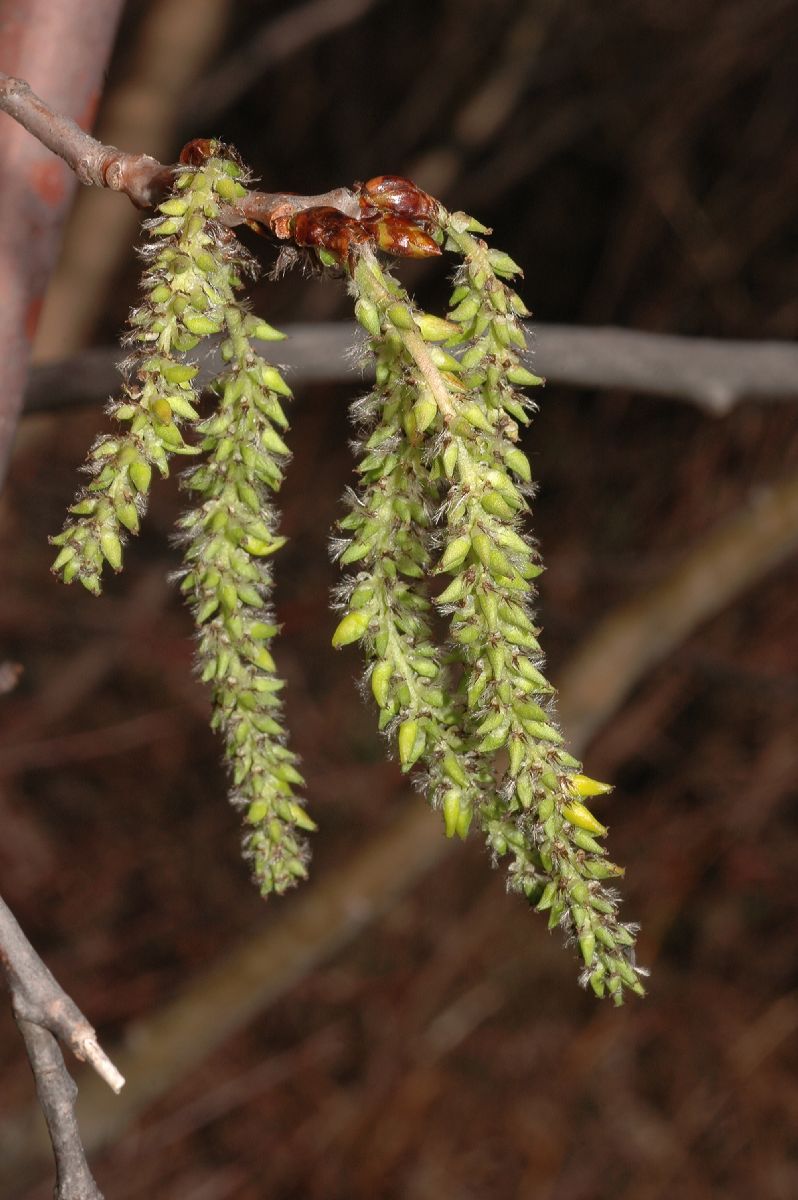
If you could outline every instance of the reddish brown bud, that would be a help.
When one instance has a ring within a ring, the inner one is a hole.
[[[179,160],[181,164],[200,167],[217,152],[218,144],[214,139],[198,138],[186,143],[180,153]]]
[[[354,245],[361,244],[369,240],[369,233],[359,221],[330,206],[319,206],[300,211],[289,220],[290,235],[297,244],[303,246],[314,246],[328,250],[341,261],[345,260]]]
[[[396,216],[387,215],[378,219],[364,222],[380,250],[400,257],[421,258],[441,255],[441,250],[435,240],[410,221]]]
[[[383,212],[424,222],[436,220],[440,207],[437,200],[419,188],[410,180],[396,176],[384,175],[373,178],[361,186],[361,200]]]

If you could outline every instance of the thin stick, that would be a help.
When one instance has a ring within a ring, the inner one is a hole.
[[[7,905],[0,896],[0,964],[4,969],[11,995],[13,1012],[24,1041],[35,1083],[38,1100],[46,1121],[56,1166],[56,1200],[103,1200],[87,1164],[75,1114],[77,1089],[64,1063],[57,1039],[69,1046],[78,1059],[89,1062],[101,1078],[118,1094],[125,1082],[119,1071],[101,1048],[94,1030],[75,1003],[60,986],[27,939]]]
[[[36,1024],[49,1031],[71,1049],[79,1060],[88,1062],[113,1091],[118,1093],[124,1084],[124,1078],[101,1048],[95,1031],[76,1004],[61,987],[31,945],[8,907],[0,896],[0,961],[4,967],[12,997],[13,1011],[17,1019]]]
[[[0,73],[0,111],[4,111],[51,151],[63,159],[84,185],[102,187],[125,194],[137,207],[148,208],[158,203],[173,182],[178,167],[163,164],[148,154],[124,152],[113,146],[103,144],[80,128],[74,121],[55,111],[22,80]],[[224,222],[232,226],[253,220],[265,225],[278,237],[287,237],[287,217],[306,208],[332,205],[352,217],[360,213],[359,200],[349,188],[339,188],[314,196],[301,196],[290,193],[268,193],[253,191],[227,209]]]
[[[68,1072],[56,1040],[50,1032],[39,1025],[17,1018],[35,1080],[37,1096],[46,1122],[53,1149],[56,1171],[55,1200],[102,1200],[102,1196],[89,1169],[81,1141],[75,1113],[77,1087]]]

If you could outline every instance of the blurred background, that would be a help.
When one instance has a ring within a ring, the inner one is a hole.
[[[311,881],[289,898],[262,903],[248,880],[204,692],[191,673],[191,623],[168,579],[178,562],[169,535],[182,502],[175,479],[160,487],[123,573],[98,601],[50,577],[48,535],[58,531],[101,415],[97,404],[24,420],[0,512],[2,653],[25,667],[18,690],[0,700],[0,877],[5,898],[55,974],[97,1026],[106,1048],[128,1046],[129,1110],[77,1070],[96,1178],[109,1198],[337,1200],[644,1200],[798,1196],[796,895],[798,728],[798,564],[788,553],[679,642],[584,747],[588,772],[616,785],[601,807],[614,860],[626,865],[624,914],[642,923],[641,959],[652,968],[648,998],[616,1011],[578,989],[576,959],[504,886],[478,839],[444,849],[434,823],[403,840],[392,833],[422,801],[384,758],[373,712],[358,698],[356,653],[331,650],[329,532],[351,471],[347,407],[357,388],[304,386],[292,407],[293,460],[283,495],[285,547],[278,564],[279,664],[288,680],[287,712],[318,824]],[[96,127],[103,140],[172,161],[188,137],[218,135],[235,144],[268,190],[321,191],[380,173],[406,173],[450,206],[475,212],[525,270],[524,295],[538,320],[731,338],[792,339],[797,326],[798,6],[788,0],[524,0],[311,0],[135,0],[127,5]],[[547,387],[525,442],[540,486],[533,518],[546,565],[538,605],[554,681],[620,604],[645,601],[722,524],[792,478],[798,465],[798,426],[793,405],[745,401],[720,420],[681,400]],[[40,363],[114,342],[137,295],[136,212],[118,195],[85,191],[78,197],[38,334]],[[51,1195],[51,1167],[37,1132],[30,1075],[10,1013],[0,1006],[0,1145],[8,1146],[2,1195],[37,1200]],[[343,288],[294,275],[255,288],[256,309],[275,324],[348,318]],[[403,264],[399,274],[427,305],[444,304],[448,285],[439,264]],[[339,889],[367,863],[371,901],[346,908]],[[268,270],[274,247],[243,234]],[[168,1023],[181,996],[179,1035]]]

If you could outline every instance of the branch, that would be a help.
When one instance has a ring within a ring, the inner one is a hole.
[[[686,338],[616,329],[577,329],[559,326],[543,326],[529,332],[537,350],[537,367],[554,382],[586,387],[614,388],[689,399],[713,414],[724,414],[742,399],[753,396],[794,397],[798,391],[798,349],[790,344],[774,342],[758,343]],[[145,154],[130,154],[101,143],[43,102],[24,81],[0,74],[0,107],[68,164],[82,182],[122,192],[141,208],[154,205],[173,181],[176,169]],[[361,212],[359,197],[352,189],[341,187],[313,196],[255,191],[226,207],[224,221],[230,227],[251,221],[267,228],[280,240],[289,237],[288,218],[302,210],[327,205],[357,219]],[[306,327],[318,343],[324,336],[325,379],[336,380],[357,375],[357,367],[344,362],[344,353],[353,340],[352,327],[346,324],[323,336],[317,327]],[[34,403],[30,407],[52,407],[49,403]],[[306,342],[302,358],[310,357]]]
[[[0,72],[0,111],[4,111],[51,151],[63,159],[84,185],[107,188],[126,195],[139,208],[149,208],[156,204],[171,186],[178,168],[174,165],[164,165],[148,154],[124,152],[113,146],[103,144],[81,129],[74,121],[55,111],[32,90],[28,83]],[[353,217],[360,214],[360,204],[354,192],[347,188],[339,188],[314,196],[299,196],[292,193],[267,193],[254,191],[226,208],[225,223],[231,227],[252,220],[269,227],[278,236],[286,237],[285,222],[289,216],[303,209],[318,206],[332,206]]]
[[[798,347],[791,343],[716,340],[644,333],[614,328],[585,328],[540,324],[528,329],[536,370],[554,384],[596,389],[617,389],[690,401],[714,416],[724,415],[742,401],[757,398],[783,402],[798,398]],[[45,412],[83,404],[104,402],[120,385],[116,364],[121,354],[117,347],[88,350],[64,360],[33,367],[25,396],[25,412]],[[279,362],[292,370],[292,383],[360,383],[367,377],[349,351],[364,335],[357,324],[338,323],[286,325],[287,340],[279,345]],[[222,363],[213,356],[201,359],[199,380],[211,379]]]
[[[124,1084],[124,1078],[101,1048],[94,1030],[75,1003],[60,986],[30,944],[7,905],[0,896],[0,963],[4,969],[11,994],[13,1012],[26,1046],[40,1104],[45,1117],[56,1163],[56,1200],[102,1200],[87,1166],[75,1115],[77,1089],[66,1068],[56,1038],[68,1046],[79,1060],[89,1062],[100,1077],[118,1094]]]
[[[128,153],[100,143],[69,118],[51,109],[30,87],[26,81],[10,77],[0,71],[0,107],[45,146],[64,160],[82,184],[109,188],[124,193],[140,208],[150,207],[170,187],[176,168],[163,165],[149,155]]]
[[[102,1200],[102,1196],[88,1167],[75,1114],[77,1087],[68,1072],[56,1040],[50,1032],[38,1025],[18,1017],[17,1022],[23,1038],[35,1081],[37,1095],[46,1123],[52,1146],[56,1169],[55,1200]]]

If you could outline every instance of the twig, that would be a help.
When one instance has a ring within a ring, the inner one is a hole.
[[[133,1119],[223,1041],[280,998],[317,965],[345,945],[438,863],[452,845],[441,836],[440,819],[419,804],[344,865],[288,903],[279,922],[253,934],[186,987],[183,994],[153,1017],[131,1028],[117,1059],[130,1073],[129,1085],[119,1103],[110,1109],[91,1078],[84,1089],[81,1119],[86,1147],[93,1151],[122,1134]],[[700,541],[653,590],[607,616],[570,661],[560,681],[559,716],[572,748],[579,754],[655,663],[671,652],[709,616],[734,600],[792,550],[798,537],[798,482],[788,479]],[[30,1172],[42,1150],[19,1123],[0,1125],[0,1182],[4,1179],[3,1158],[19,1173]],[[684,611],[678,620],[663,620],[663,601],[677,594]],[[658,626],[655,656],[647,652],[653,620]],[[731,543],[746,569],[729,569]],[[618,685],[597,687],[595,681],[617,679]]]
[[[137,207],[147,208],[154,204],[172,182],[175,172],[174,166],[165,166],[149,155],[124,152],[101,143],[81,129],[74,121],[50,108],[30,87],[26,81],[0,73],[0,107],[45,146],[64,160],[82,184],[108,188],[126,194]]]
[[[575,329],[551,325],[537,329],[538,367],[554,381],[588,387],[616,388],[689,398],[711,413],[724,414],[743,397],[764,395],[784,397],[797,395],[798,349],[791,345],[773,342],[757,343],[730,343],[709,339],[689,339],[617,329]],[[130,154],[105,145],[83,132],[75,123],[51,110],[23,81],[0,74],[0,107],[70,165],[82,182],[123,192],[136,204],[145,207],[155,203],[173,180],[176,167],[165,166],[147,154]],[[231,227],[251,220],[267,227],[278,238],[287,238],[289,217],[303,209],[322,205],[334,207],[354,218],[361,212],[356,192],[343,186],[314,196],[254,191],[226,208],[224,220]],[[346,325],[344,337],[336,330],[338,360],[351,340],[351,327]]]
[[[30,944],[7,905],[0,896],[0,959],[5,970],[12,997],[12,1006],[16,1018],[41,1026],[65,1043],[79,1060],[88,1062],[113,1091],[118,1093],[124,1084],[124,1078],[101,1048],[94,1030],[75,1003],[60,986]]]
[[[125,194],[137,207],[148,208],[157,203],[174,180],[177,166],[163,164],[149,154],[126,152],[100,142],[83,131],[75,122],[55,111],[31,89],[24,80],[12,78],[0,72],[0,107],[45,146],[64,160],[84,185],[107,188]],[[338,188],[315,196],[300,196],[289,193],[267,193],[254,191],[228,207],[223,218],[232,227],[251,219],[267,226],[279,237],[286,237],[286,217],[305,208],[326,205],[338,208],[349,216],[357,216],[361,209],[354,191],[347,188]]]
[[[0,896],[0,959],[11,993],[12,1009],[24,1041],[35,1081],[37,1094],[47,1125],[56,1165],[56,1200],[102,1200],[89,1170],[75,1116],[77,1089],[66,1068],[56,1039],[60,1039],[82,1061],[87,1061],[114,1092],[119,1092],[124,1084],[124,1078],[100,1046],[95,1031],[74,1002],[60,986],[30,944],[7,905]]]
[[[542,324],[529,327],[535,367],[550,383],[594,389],[617,389],[689,401],[713,415],[722,416],[746,399],[789,401],[798,398],[798,346],[785,342],[726,341],[644,333],[614,328],[584,328]],[[25,412],[46,412],[80,404],[99,403],[118,387],[119,348],[90,349],[68,359],[33,367],[25,397]],[[359,383],[367,376],[349,352],[363,334],[358,325],[341,322],[285,325],[287,340],[279,345],[279,362],[291,369],[291,382]],[[220,359],[210,356],[200,361],[200,382],[218,372]]]
[[[35,1081],[38,1100],[44,1116],[53,1149],[56,1168],[55,1200],[102,1200],[102,1194],[97,1187],[87,1163],[81,1141],[74,1108],[78,1090],[67,1070],[56,1039],[45,1029],[34,1023],[18,1018],[17,1022],[23,1038]]]

